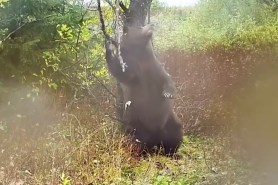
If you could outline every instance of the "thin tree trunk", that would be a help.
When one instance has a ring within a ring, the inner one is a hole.
[[[126,19],[125,23],[126,25],[124,26],[144,26],[146,21],[146,18],[150,8],[152,1],[153,0],[130,0],[130,3],[128,11],[126,15]]]

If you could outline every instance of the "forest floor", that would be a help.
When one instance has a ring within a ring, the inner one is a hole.
[[[11,89],[5,92],[9,95],[1,99],[0,114],[0,185],[46,184],[53,185],[59,184],[63,185],[122,184],[132,184],[145,185],[149,184],[162,185],[188,185],[199,184],[206,185],[217,184],[221,185],[228,184],[261,184],[252,178],[254,174],[249,165],[240,155],[238,150],[231,146],[228,137],[214,137],[191,135],[184,136],[184,140],[178,152],[178,158],[172,158],[156,155],[143,158],[131,155],[132,147],[118,130],[118,125],[106,117],[102,116],[88,105],[76,105],[71,111],[60,111],[51,104],[46,103],[47,95],[39,96],[27,89]]]

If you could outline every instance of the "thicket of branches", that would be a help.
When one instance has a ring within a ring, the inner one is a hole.
[[[108,83],[108,75],[105,65],[104,58],[103,37],[100,30],[96,1],[78,1],[56,0],[47,1],[33,0],[26,1],[6,0],[0,0],[0,14],[1,18],[0,25],[0,63],[1,67],[0,80],[4,82],[32,83],[34,87],[47,86],[53,89],[68,87],[72,89],[86,89],[97,82]],[[276,1],[261,0],[235,1],[227,1],[212,0],[208,1],[201,1],[196,8],[172,8],[166,7],[154,0],[152,4],[151,18],[158,26],[154,44],[159,51],[164,51],[170,49],[193,51],[204,50],[220,47],[230,48],[237,47],[255,49],[260,46],[272,46],[278,42],[277,21]],[[115,1],[106,1],[103,11],[108,33],[112,35],[115,31]],[[128,1],[122,4],[128,5]],[[170,27],[172,31],[167,31]]]

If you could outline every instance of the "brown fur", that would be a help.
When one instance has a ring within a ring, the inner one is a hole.
[[[124,72],[121,66],[119,59],[110,52],[111,56],[106,56],[113,60],[108,63],[108,67],[113,76],[120,82],[124,96],[124,102],[131,102],[129,106],[127,104],[124,114],[125,130],[128,134],[132,134],[135,142],[140,143],[142,149],[152,150],[154,146],[158,147],[163,146],[166,154],[173,154],[179,146],[182,140],[182,128],[173,112],[173,98],[175,91],[174,83],[154,55],[151,43],[151,39],[153,30],[153,25],[147,25],[142,28],[128,28],[126,33],[122,38],[121,45],[121,54],[123,61],[127,66]]]

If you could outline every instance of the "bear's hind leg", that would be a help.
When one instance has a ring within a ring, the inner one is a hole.
[[[172,115],[167,122],[165,126],[163,132],[162,130],[161,137],[162,145],[164,148],[165,155],[167,155],[171,156],[176,153],[178,149],[182,142],[183,137],[182,126],[177,120],[174,115]]]

